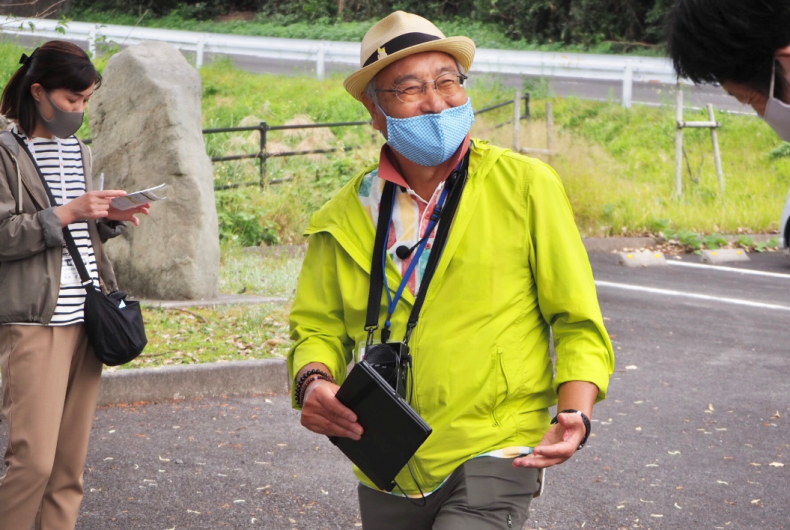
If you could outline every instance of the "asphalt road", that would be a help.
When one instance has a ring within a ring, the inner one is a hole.
[[[596,407],[591,443],[566,464],[549,470],[545,496],[533,501],[529,529],[790,529],[790,507],[787,502],[790,481],[790,329],[790,259],[780,254],[752,255],[752,262],[727,269],[677,265],[661,268],[628,269],[618,265],[613,254],[591,255],[601,304],[618,359],[607,399]],[[78,529],[85,530],[245,529],[351,529],[359,527],[354,478],[342,455],[325,439],[302,429],[285,396],[261,396],[237,399],[199,400],[109,407],[97,410],[85,481],[86,492]],[[0,424],[0,447],[6,446],[6,423]],[[738,268],[781,276],[744,274]],[[699,261],[693,256],[683,258],[682,264]]]

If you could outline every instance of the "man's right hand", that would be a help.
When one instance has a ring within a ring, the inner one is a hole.
[[[118,197],[125,196],[126,192],[122,190],[105,190],[103,191],[91,191],[86,193],[64,205],[56,208],[55,213],[61,220],[62,226],[66,226],[77,221],[91,220],[100,219],[105,217],[109,214],[112,199]]]
[[[339,388],[336,384],[320,379],[312,382],[307,388],[303,402],[301,420],[303,426],[316,433],[331,436],[346,437],[355,440],[359,440],[363,432],[362,426],[358,424],[356,414],[341,403],[335,396]]]

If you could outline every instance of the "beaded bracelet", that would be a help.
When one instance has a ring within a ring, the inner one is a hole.
[[[334,381],[331,375],[319,369],[312,369],[302,374],[294,388],[294,392],[296,403],[300,408],[303,406],[304,394],[309,384],[318,379],[322,379],[333,383]],[[308,382],[308,378],[312,376],[314,377]]]

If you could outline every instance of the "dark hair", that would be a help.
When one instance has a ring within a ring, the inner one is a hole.
[[[95,68],[86,52],[76,45],[65,41],[53,40],[44,44],[27,58],[8,83],[3,91],[0,101],[0,113],[10,120],[16,120],[21,130],[28,134],[32,134],[38,119],[38,113],[34,99],[31,94],[31,86],[37,82],[48,92],[55,89],[64,89],[75,92],[82,92],[95,83],[98,89],[102,78]]]
[[[730,81],[745,85],[768,96],[775,51],[790,44],[790,0],[678,0],[670,14],[668,24],[668,53],[679,76],[688,78],[696,83],[718,83]],[[776,93],[780,95],[783,84],[782,75],[777,75]],[[779,72],[782,66],[776,65]]]

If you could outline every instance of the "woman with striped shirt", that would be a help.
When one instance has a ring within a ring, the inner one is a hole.
[[[82,124],[86,104],[102,79],[83,50],[71,43],[53,40],[20,59],[21,67],[7,84],[0,100],[0,112],[15,123],[13,130],[0,133],[0,373],[3,377],[0,410],[8,423],[8,446],[5,454],[6,474],[0,481],[0,530],[28,530],[34,523],[36,530],[74,530],[83,494],[83,472],[102,368],[87,339],[82,321],[85,292],[71,256],[64,245],[63,229],[68,227],[97,289],[117,290],[113,269],[102,249],[102,242],[123,232],[125,221],[140,224],[135,214],[148,214],[148,204],[123,212],[112,207],[111,199],[125,195],[123,190],[92,190],[90,150],[73,136]],[[45,187],[50,188],[56,204],[51,205]]]

